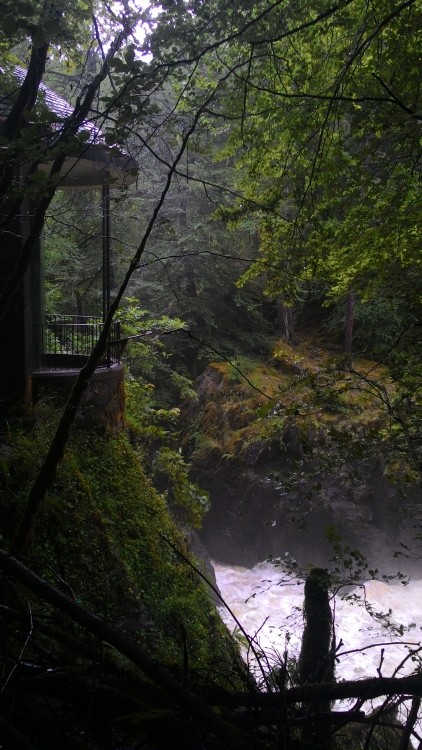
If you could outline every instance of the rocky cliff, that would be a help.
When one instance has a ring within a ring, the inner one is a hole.
[[[353,370],[341,371],[324,349],[304,344],[299,348],[280,343],[271,363],[241,362],[236,370],[224,363],[212,364],[196,382],[197,399],[190,402],[184,413],[188,425],[183,449],[192,457],[194,479],[209,492],[211,505],[201,532],[202,541],[214,559],[228,564],[251,566],[269,556],[283,556],[287,553],[301,564],[329,565],[334,551],[328,538],[340,538],[342,546],[358,550],[366,556],[369,567],[391,573],[400,570],[422,576],[422,564],[418,558],[418,536],[422,521],[422,494],[405,455],[394,449],[388,417],[375,385],[392,388],[387,372],[380,368],[370,380],[367,373],[374,370],[374,363],[357,362]]]

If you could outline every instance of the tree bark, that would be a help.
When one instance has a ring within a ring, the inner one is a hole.
[[[331,610],[329,600],[329,576],[327,570],[320,568],[312,568],[305,582],[304,595],[304,605],[305,625],[298,665],[300,684],[305,685],[309,682],[334,682],[334,665],[332,643],[333,627]],[[305,748],[312,748],[322,750],[329,750],[332,746],[329,727],[317,718],[304,724],[302,731],[302,737]],[[331,711],[331,701],[323,697],[319,697],[305,708],[305,715],[312,716]]]
[[[228,707],[249,706],[268,708],[276,708],[281,700],[289,706],[299,703],[305,703],[314,701],[320,698],[331,701],[344,700],[356,698],[367,701],[383,696],[396,695],[422,696],[422,672],[402,678],[385,678],[381,677],[331,683],[319,683],[293,687],[281,692],[251,693],[228,693],[221,690],[211,698],[214,704]]]
[[[36,101],[40,83],[44,74],[49,45],[50,44],[46,43],[39,48],[32,46],[30,60],[25,78],[20,88],[17,98],[4,121],[0,127],[0,135],[10,140],[16,137],[19,133],[22,123],[24,113],[32,110]]]

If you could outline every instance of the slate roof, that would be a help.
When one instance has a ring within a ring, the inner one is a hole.
[[[136,176],[137,164],[133,158],[120,149],[106,145],[104,137],[100,129],[87,119],[81,126],[79,130],[86,131],[90,134],[82,154],[70,154],[63,168],[62,173],[61,187],[99,187],[105,183],[109,183],[111,187],[134,182]],[[73,107],[62,97],[55,93],[52,89],[41,83],[39,87],[38,102],[44,104],[57,119],[50,124],[53,129],[59,129],[62,123],[73,114]],[[10,103],[26,76],[26,71],[20,67],[15,67],[14,72],[17,83],[16,88],[0,97],[0,121],[4,119],[10,109]],[[0,75],[4,75],[4,70],[0,69]]]
[[[43,103],[51,113],[57,117],[57,127],[73,114],[73,108],[66,100],[44,84],[40,83],[38,91],[37,103]],[[23,82],[26,75],[26,70],[16,65],[13,72],[18,84],[15,90],[11,90],[9,94],[4,94],[0,99],[0,120],[5,118],[10,108],[10,102],[13,98],[19,87]],[[104,139],[100,129],[87,119],[80,128],[90,133],[89,143],[104,143]],[[0,68],[0,75],[4,75],[4,70]]]

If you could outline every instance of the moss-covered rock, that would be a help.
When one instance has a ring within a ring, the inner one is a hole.
[[[342,369],[329,349],[306,340],[295,346],[279,341],[274,343],[274,357],[269,361],[245,359],[236,363],[236,370],[226,362],[212,363],[196,383],[198,397],[190,402],[185,411],[186,431],[183,446],[192,463],[192,477],[209,492],[211,508],[204,520],[201,538],[214,558],[227,563],[251,566],[271,555],[277,557],[288,553],[303,564],[327,565],[333,552],[326,538],[326,528],[335,527],[344,539],[367,555],[370,566],[394,572],[398,567],[391,554],[403,544],[412,546],[415,535],[413,529],[421,520],[422,495],[416,484],[411,482],[411,471],[405,456],[397,451],[396,434],[391,429],[384,398],[394,396],[394,386],[386,368],[374,362],[357,360],[352,371]],[[417,573],[417,565],[401,559],[399,568]]]
[[[191,565],[196,566],[186,537],[175,524],[164,497],[153,488],[127,435],[109,436],[95,433],[76,432],[70,441],[53,486],[38,518],[30,564],[42,575],[96,614],[120,627],[158,659],[181,670],[188,651],[189,667],[205,674],[228,675],[236,652],[210,598],[205,585]],[[8,546],[19,524],[30,485],[42,458],[57,415],[50,408],[41,412],[33,424],[13,428],[8,438],[9,460],[1,465],[0,484],[1,531],[4,545]]]

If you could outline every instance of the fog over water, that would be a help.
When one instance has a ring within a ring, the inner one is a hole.
[[[422,635],[422,580],[412,580],[405,586],[399,583],[385,583],[381,581],[370,581],[365,584],[365,589],[359,589],[376,611],[386,613],[392,611],[391,619],[396,626],[414,625],[400,637],[397,633],[390,633],[368,614],[363,605],[344,601],[338,596],[333,604],[334,610],[339,663],[336,668],[336,679],[360,679],[366,677],[388,676],[402,677],[414,671],[417,665],[409,656],[409,651],[413,651],[421,645]],[[230,566],[214,563],[217,581],[223,598],[232,610],[248,634],[256,640],[265,652],[271,666],[281,662],[283,653],[287,649],[289,657],[297,657],[299,653],[303,623],[302,613],[303,597],[303,585],[291,579],[282,585],[276,585],[281,577],[280,571],[270,564],[263,563],[251,569]],[[233,630],[236,625],[229,613],[222,608],[221,614],[229,629]]]

